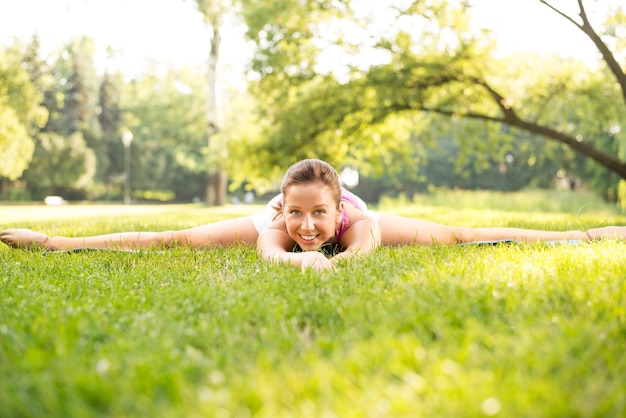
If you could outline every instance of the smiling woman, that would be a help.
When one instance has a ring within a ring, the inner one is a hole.
[[[284,208],[285,225],[288,235],[295,238],[298,245],[305,251],[315,250],[335,236],[339,236],[340,231],[336,229],[336,225],[342,222],[342,210],[336,207],[332,192],[329,188],[314,184],[310,184],[295,188],[290,194],[289,204]]]
[[[138,249],[160,247],[168,247],[173,244],[208,249],[213,247],[256,243],[259,256],[264,260],[323,271],[334,268],[340,260],[367,255],[380,245],[443,244],[476,243],[508,241],[528,242],[541,241],[564,241],[568,243],[606,238],[626,239],[626,227],[612,226],[581,231],[551,231],[514,228],[474,228],[445,225],[422,220],[370,211],[362,200],[342,187],[337,172],[326,162],[314,158],[297,162],[288,169],[284,178],[280,195],[275,197],[261,213],[176,231],[152,232],[124,232],[88,237],[73,237],[51,236],[26,229],[10,229],[0,232],[0,241],[15,248],[43,248],[51,250],[94,249]],[[322,250],[329,245],[337,249],[328,255]]]
[[[380,230],[374,216],[368,215],[366,203],[342,187],[337,172],[328,164],[319,160],[303,160],[293,165],[287,170],[281,187],[282,195],[277,197],[275,203],[275,215],[271,224],[264,228],[263,215],[254,217],[259,236],[257,246],[260,255],[265,259],[284,262],[305,268],[312,267],[319,271],[332,268],[334,262],[358,254],[366,254],[380,244]],[[319,250],[328,244],[335,245],[340,249],[331,252],[332,256],[330,260]],[[303,252],[293,252],[294,248]]]

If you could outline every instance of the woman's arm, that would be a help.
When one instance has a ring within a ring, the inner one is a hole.
[[[368,254],[380,245],[381,241],[381,232],[378,223],[374,220],[366,216],[363,216],[348,227],[341,238],[341,244],[345,247],[344,251],[332,257],[331,260],[333,264],[341,260],[350,258],[354,256],[362,256]]]
[[[290,238],[286,231],[276,228],[270,227],[261,232],[257,241],[257,250],[260,258],[267,261],[293,265],[302,269],[312,268],[319,272],[333,268],[333,264],[321,253],[317,251],[310,251],[297,253],[291,252],[296,244],[294,240]]]

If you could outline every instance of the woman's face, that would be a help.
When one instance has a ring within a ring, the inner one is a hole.
[[[283,212],[287,231],[291,238],[305,251],[316,251],[324,244],[334,240],[337,227],[342,218],[343,210],[343,204],[338,208],[331,189],[327,186],[320,184],[291,185],[285,190]]]

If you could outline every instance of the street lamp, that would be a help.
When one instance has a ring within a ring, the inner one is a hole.
[[[127,206],[131,204],[130,191],[130,149],[133,138],[133,134],[130,130],[126,130],[122,135],[122,141],[124,148],[124,202]]]

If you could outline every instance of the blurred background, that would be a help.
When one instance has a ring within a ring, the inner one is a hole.
[[[316,157],[330,162],[342,175],[345,185],[373,204],[384,197],[408,196],[452,189],[505,191],[548,189],[591,191],[605,200],[623,206],[623,181],[626,177],[626,134],[622,128],[626,119],[626,16],[619,0],[476,0],[472,1],[252,0],[1,0],[0,5],[0,200],[6,202],[45,201],[51,204],[70,201],[153,202],[203,202],[209,205],[262,201],[278,190],[284,170],[298,159]]]

